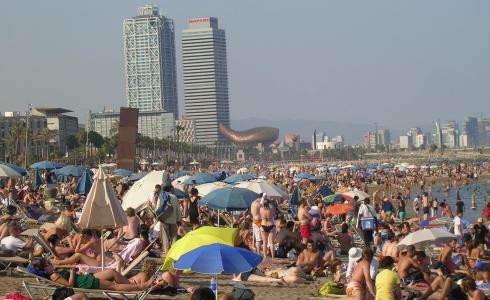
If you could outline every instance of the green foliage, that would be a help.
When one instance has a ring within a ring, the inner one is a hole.
[[[88,134],[88,141],[96,148],[101,148],[104,143],[104,138],[98,133],[94,131],[90,131]]]
[[[77,137],[74,135],[68,135],[67,138],[66,143],[68,150],[72,150],[78,147],[79,145]]]

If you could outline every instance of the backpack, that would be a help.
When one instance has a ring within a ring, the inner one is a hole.
[[[171,206],[169,204],[171,197],[168,193],[161,191],[158,196],[158,200],[157,202],[158,206],[155,211],[156,219],[159,221],[163,222],[165,218],[167,212],[170,207],[171,210]]]
[[[252,290],[246,287],[245,285],[241,284],[237,284],[233,286],[233,290],[232,293],[235,299],[238,300],[254,300],[255,294]]]
[[[346,289],[344,285],[342,284],[338,284],[334,282],[327,282],[320,288],[319,293],[323,296],[327,296],[328,294],[341,295],[345,295],[346,291]]]

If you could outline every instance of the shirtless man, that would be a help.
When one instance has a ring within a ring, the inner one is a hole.
[[[302,244],[306,244],[311,235],[310,230],[310,223],[312,218],[308,211],[308,206],[305,200],[301,200],[299,203],[298,215],[298,219],[300,224],[300,230],[302,238]]]
[[[457,247],[457,243],[456,240],[453,240],[442,249],[439,256],[439,261],[440,261],[444,264],[448,271],[452,273],[456,270],[456,266],[452,260],[452,256],[453,250]]]
[[[301,268],[307,274],[313,271],[315,272],[321,270],[322,266],[323,266],[322,253],[316,249],[312,240],[307,239],[306,244],[306,249],[302,251],[298,257],[297,261],[296,266]]]
[[[375,288],[372,280],[370,274],[370,265],[372,257],[372,252],[368,249],[364,249],[362,253],[362,258],[357,264],[355,268],[348,284],[347,283],[346,292],[347,296],[354,297],[358,300],[363,300],[369,297],[375,299]]]
[[[255,250],[258,254],[261,251],[262,247],[261,248],[262,243],[261,232],[261,223],[262,223],[260,214],[261,202],[262,192],[255,201],[252,202],[251,207],[251,213],[253,220],[252,229],[253,227],[253,238],[255,242]]]
[[[276,220],[276,230],[275,241],[279,246],[279,250],[280,255],[285,257],[289,251],[297,246],[299,241],[298,236],[294,233],[292,231],[287,225],[284,219],[280,219]]]
[[[130,241],[135,238],[139,236],[139,230],[140,222],[138,218],[135,213],[135,210],[130,207],[126,209],[126,210],[128,225],[124,226],[122,230],[122,232],[124,235],[123,239],[126,241]]]
[[[406,254],[399,257],[398,268],[398,274],[402,281],[407,286],[414,282],[418,280],[424,280],[429,283],[430,279],[428,274],[424,272],[423,266],[416,261],[415,256],[415,248],[412,244],[406,248]]]
[[[427,192],[424,192],[422,197],[423,215],[423,219],[425,220],[429,218],[430,213],[430,209],[429,198]]]

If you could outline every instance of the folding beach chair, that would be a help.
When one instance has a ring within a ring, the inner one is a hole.
[[[2,272],[7,271],[10,267],[22,265],[27,265],[29,262],[29,260],[18,256],[13,256],[11,257],[0,257],[0,272]]]
[[[56,257],[55,251],[54,250],[49,244],[39,231],[34,235],[32,236],[43,248],[45,250],[49,252],[49,257]]]
[[[58,287],[62,287],[62,285],[52,281],[46,278],[35,275],[31,273],[25,268],[17,267],[17,271],[29,277],[36,279],[36,283],[32,283],[23,281],[23,285],[29,297],[33,299],[38,299],[39,297],[33,292],[36,290],[41,290],[43,293],[46,299],[50,298],[53,291]],[[147,290],[138,292],[123,292],[107,290],[95,289],[89,289],[73,288],[74,292],[79,292],[87,294],[90,298],[98,296],[99,297],[104,297],[108,299],[133,299],[140,300],[147,299],[149,294],[154,288],[152,287]],[[157,299],[172,299],[169,297],[165,296],[156,298]],[[150,298],[155,299],[154,296]]]
[[[20,204],[14,202],[14,206],[17,208],[17,212],[22,216],[22,219],[19,221],[23,224],[28,226],[38,226],[42,224],[42,223],[37,220],[30,217],[27,213],[23,206]]]

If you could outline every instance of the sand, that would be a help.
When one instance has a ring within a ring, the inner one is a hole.
[[[251,288],[256,295],[256,299],[312,299],[320,297],[318,291],[322,284],[329,280],[326,278],[319,278],[317,282],[306,285],[302,285],[274,286],[262,284],[246,283],[246,286]],[[14,272],[10,275],[3,273],[0,276],[0,295],[4,295],[10,293],[20,292],[25,295],[28,295],[22,286],[22,281],[35,283],[35,280],[23,276]],[[195,274],[197,275],[183,275],[181,280],[184,287],[209,286],[209,276]],[[219,293],[226,292],[231,292],[233,285],[238,282],[231,281],[231,276],[221,276],[218,280],[218,285]],[[180,295],[170,299],[190,299],[190,295]],[[36,299],[42,299],[41,294],[36,294]],[[95,298],[91,297],[91,299],[105,299],[103,298]],[[342,297],[336,297],[335,299],[344,298]],[[324,299],[329,299],[325,297]]]

